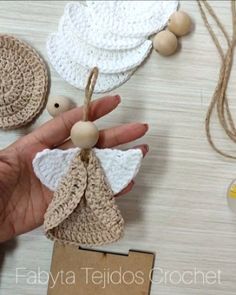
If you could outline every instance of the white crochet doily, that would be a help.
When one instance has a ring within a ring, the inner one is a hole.
[[[106,32],[108,31],[116,35],[119,35],[123,37],[138,38],[148,37],[154,33],[159,31],[166,25],[171,14],[177,9],[178,1],[87,1],[88,9],[92,16],[95,23]]]
[[[66,5],[64,14],[70,21],[76,35],[81,39],[85,41],[89,44],[95,47],[104,49],[109,50],[117,50],[130,49],[140,45],[145,41],[145,38],[124,38],[121,36],[116,35],[102,28],[100,21],[98,23],[95,19],[90,13],[88,9],[84,5],[77,2],[73,2]]]
[[[150,40],[146,40],[144,43],[139,46],[129,50],[119,50],[115,51],[107,50],[96,48],[83,41],[82,39],[79,39],[73,31],[71,27],[67,17],[63,16],[60,21],[58,30],[60,38],[60,48],[63,48],[65,52],[67,52],[71,58],[73,60],[85,67],[90,68],[97,66],[100,73],[118,73],[127,71],[136,67],[142,63],[145,58],[146,58],[152,47],[152,43]]]
[[[53,66],[62,78],[72,85],[83,90],[85,89],[88,75],[93,67],[98,67],[100,73],[95,88],[95,92],[107,92],[117,87],[126,82],[148,55],[152,47],[151,41],[147,39],[150,35],[162,29],[167,23],[169,17],[176,9],[178,5],[178,1],[160,1],[91,1],[87,2],[87,6],[78,2],[72,2],[67,4],[59,25],[59,31],[49,37],[47,44],[48,57]]]
[[[103,14],[112,15],[110,14],[114,12],[114,14],[116,17],[118,21],[131,22],[143,22],[143,21],[148,19],[153,16],[156,12],[155,6],[159,4],[157,0],[153,1],[112,1],[109,0],[105,1],[94,1],[86,0],[86,4],[94,15],[94,11],[101,10],[105,13]]]
[[[114,194],[116,194],[123,190],[131,181],[135,177],[139,170],[143,156],[140,149],[132,149],[124,151],[113,149],[98,149],[94,148],[93,150],[100,161],[102,167],[108,183],[110,186]],[[33,168],[36,175],[44,185],[54,192],[56,190],[63,176],[65,176],[69,169],[70,164],[73,158],[79,149],[77,148],[71,148],[73,149],[63,150],[56,149],[52,150],[46,149],[41,152],[37,153],[33,161]]]
[[[70,58],[68,53],[63,50],[60,46],[61,39],[58,34],[52,34],[49,38],[47,44],[47,51],[49,59],[51,63],[60,76],[66,81],[75,87],[79,88],[84,90],[87,82],[87,78],[91,69],[84,67]],[[109,91],[119,86],[129,79],[132,74],[132,70],[124,72],[115,74],[106,74],[100,73],[97,80],[94,91],[96,93],[100,93]]]

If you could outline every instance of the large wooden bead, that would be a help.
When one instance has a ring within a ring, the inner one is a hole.
[[[71,130],[71,139],[75,146],[79,147],[80,148],[84,148],[86,149],[91,148],[96,145],[97,142],[99,137],[99,132],[95,124],[89,121],[83,122],[85,121],[80,121],[73,125],[73,126]]]
[[[183,36],[189,33],[191,29],[192,25],[191,19],[189,16],[189,15],[182,11],[177,11],[171,15],[168,22],[168,30],[175,34],[177,37]]]
[[[173,33],[166,30],[164,31],[162,31],[155,35],[154,39],[153,40],[153,45],[154,49],[160,53],[162,55],[167,56],[171,55],[176,52],[178,44],[178,41],[176,37]]]
[[[58,96],[54,97],[50,97],[48,102],[47,105],[47,110],[49,114],[53,117],[55,117],[59,115],[60,113],[65,112],[71,109],[75,106],[73,102],[67,97],[63,96]]]

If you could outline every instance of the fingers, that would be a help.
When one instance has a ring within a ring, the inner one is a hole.
[[[103,130],[100,131],[99,138],[97,145],[100,148],[110,148],[136,140],[141,137],[145,135],[145,134],[148,130],[148,126],[147,124],[135,123],[128,123],[130,124],[126,124],[111,128]]]
[[[80,120],[82,116],[82,112],[83,108],[81,106],[64,113],[44,124],[36,130],[32,132],[32,136],[36,137],[36,140],[42,143],[48,147],[53,147],[62,143],[65,139],[69,137],[71,128],[76,122]],[[95,120],[107,114],[116,108],[120,102],[120,98],[117,94],[116,96],[107,96],[97,100],[91,103],[90,116],[91,121]]]
[[[117,197],[124,195],[128,193],[132,190],[135,183],[133,179],[128,185],[127,187],[126,187],[120,192],[116,195],[114,196]],[[144,145],[141,145],[133,147],[134,148],[138,148],[142,151],[143,155],[144,158],[145,156],[149,150],[149,146],[146,144],[142,144]]]
[[[138,148],[142,151],[143,155],[143,157],[145,157],[149,150],[149,146],[147,144],[144,144],[140,145],[133,147],[133,149]]]
[[[70,139],[68,140],[56,147],[56,148],[64,150],[71,148],[74,148],[75,146]]]
[[[134,185],[134,181],[133,180],[128,184],[129,185],[120,192],[116,195],[114,196],[117,197],[118,197],[126,194],[130,192],[132,189]]]
[[[147,124],[137,123],[132,123],[130,124],[126,124],[111,128],[103,130],[100,131],[98,144],[96,145],[100,148],[110,148],[114,147],[118,145],[124,144],[137,139],[141,137],[146,133],[148,129],[148,125]],[[73,143],[69,140],[58,146],[58,148],[62,149],[66,149],[74,147]]]

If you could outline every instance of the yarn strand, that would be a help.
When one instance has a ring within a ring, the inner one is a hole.
[[[208,31],[212,39],[221,58],[221,65],[218,82],[216,87],[206,114],[205,126],[207,138],[209,143],[214,150],[221,155],[232,159],[236,159],[236,156],[231,155],[226,153],[216,146],[215,142],[213,141],[210,127],[211,125],[212,113],[216,107],[219,121],[222,127],[229,138],[231,140],[236,143],[236,130],[234,121],[230,110],[229,103],[227,95],[227,89],[230,77],[232,67],[233,63],[233,59],[234,51],[236,43],[236,10],[235,1],[231,0],[231,5],[232,23],[233,31],[231,39],[228,33],[212,8],[208,2],[201,0],[197,0],[201,15]],[[212,17],[220,30],[223,34],[227,43],[227,49],[225,53],[216,34],[213,29],[208,20],[206,12]]]
[[[83,111],[83,121],[88,121],[89,119],[89,112],[90,104],[94,90],[96,83],[98,75],[98,71],[99,72],[97,67],[94,67],[91,71],[88,78],[85,90],[85,95]]]
[[[97,67],[94,67],[91,71],[88,78],[85,90],[85,96],[83,110],[83,121],[88,121],[89,119],[90,105],[92,97],[96,83],[98,75],[99,72]],[[82,149],[81,152],[81,158],[84,163],[88,164],[89,160],[89,153],[90,149]]]

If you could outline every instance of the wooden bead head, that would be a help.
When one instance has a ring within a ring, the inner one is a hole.
[[[76,123],[72,126],[71,133],[71,139],[74,145],[82,149],[87,149],[91,148],[95,146],[97,142],[99,137],[99,133],[98,129],[94,123],[89,121],[80,121]]]

